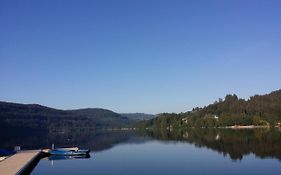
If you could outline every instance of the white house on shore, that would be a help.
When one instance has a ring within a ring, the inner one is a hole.
[[[214,115],[214,119],[218,120],[219,117],[216,115]]]

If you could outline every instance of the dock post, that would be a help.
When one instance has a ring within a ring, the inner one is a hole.
[[[21,147],[19,146],[15,146],[14,148],[14,152],[15,151],[17,152],[21,150]]]

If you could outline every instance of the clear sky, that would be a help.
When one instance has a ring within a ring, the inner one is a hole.
[[[110,0],[90,1],[82,0],[45,0],[0,0],[0,101],[6,101],[24,103],[36,103],[56,108],[69,109],[89,107],[98,107],[110,109],[117,112],[143,112],[148,113],[171,112],[184,112],[194,107],[207,105],[229,93],[236,93],[239,97],[246,98],[255,94],[264,94],[281,88],[281,0],[275,0],[204,0]]]

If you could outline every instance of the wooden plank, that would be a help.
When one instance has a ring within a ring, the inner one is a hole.
[[[14,175],[18,173],[23,171],[29,164],[31,164],[34,159],[38,156],[39,156],[40,152],[39,150],[33,150],[31,151],[23,151],[19,152],[12,156],[7,158],[4,160],[0,162],[0,174],[7,175]]]

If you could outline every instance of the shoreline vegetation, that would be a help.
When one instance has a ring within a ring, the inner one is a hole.
[[[242,129],[276,127],[281,127],[281,89],[264,95],[255,95],[246,100],[239,98],[234,94],[226,95],[224,99],[220,98],[212,104],[204,107],[195,107],[190,111],[179,113],[162,113],[155,116],[139,113],[122,115],[106,109],[91,108],[72,110],[60,110],[34,104],[24,104],[0,102],[0,130],[6,130],[30,132],[70,132],[78,130],[84,130],[91,131],[99,129],[114,130],[129,130],[133,128],[143,129],[144,128],[170,128],[174,129],[179,128],[223,128]],[[150,120],[149,117],[155,117]]]
[[[268,125],[259,126],[251,125],[232,125],[234,126],[229,126],[213,127],[193,127],[179,128],[175,128],[180,130],[183,129],[231,129],[235,130],[244,129],[270,129],[272,128],[281,129],[281,126],[276,126],[272,127]],[[128,128],[124,129],[123,128],[119,129],[108,129],[108,131],[121,130],[141,130],[144,128],[136,128],[126,129]],[[145,128],[145,130],[149,130],[160,129],[160,130],[164,128],[160,128],[148,127],[150,128]],[[173,128],[168,128],[170,127],[166,128],[166,130],[173,130]]]
[[[202,108],[198,107],[194,108],[190,111],[182,113],[163,113],[158,115],[157,117],[150,120],[139,122],[137,125],[138,128],[170,128],[174,129],[179,128],[220,128],[243,129],[260,128],[277,127],[281,127],[281,90],[277,90],[265,95],[255,95],[251,97],[247,100],[239,98],[237,95],[233,94],[226,95],[224,99],[219,99],[212,104],[209,105]]]

